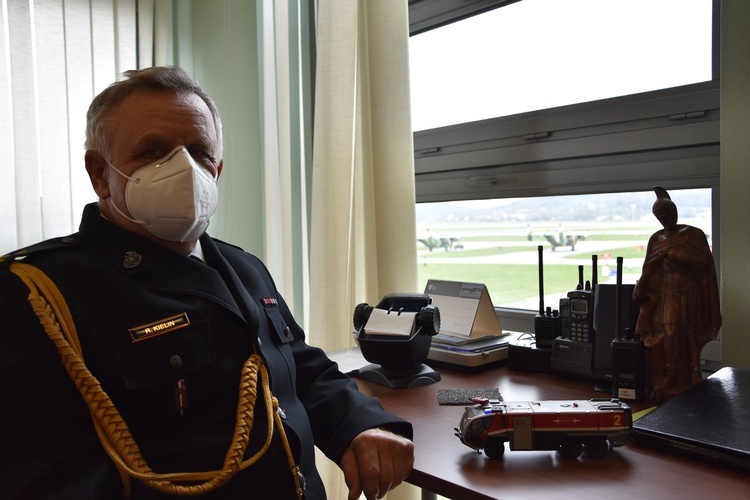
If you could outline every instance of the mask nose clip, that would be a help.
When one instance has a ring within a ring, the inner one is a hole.
[[[177,154],[184,151],[188,156],[192,157],[185,147],[183,146],[179,147],[172,151],[172,153],[168,155],[169,156],[159,163],[155,165],[155,168],[158,168],[164,165],[174,158]]]

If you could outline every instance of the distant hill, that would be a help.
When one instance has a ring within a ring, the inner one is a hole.
[[[618,193],[527,198],[521,198],[509,200],[497,200],[497,206],[488,206],[492,200],[480,200],[473,207],[471,201],[428,203],[419,203],[416,207],[417,223],[421,225],[439,222],[529,222],[565,220],[569,221],[574,220],[588,221],[595,220],[636,220],[646,217],[652,217],[651,209],[656,196],[651,192]],[[670,195],[678,208],[680,218],[691,219],[711,211],[711,197],[709,189],[685,192],[670,191]]]

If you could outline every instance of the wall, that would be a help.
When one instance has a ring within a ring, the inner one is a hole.
[[[750,88],[750,33],[747,29],[747,24],[750,19],[750,3],[745,0],[723,0],[722,5],[721,70],[721,197],[720,201],[721,219],[721,284],[723,325],[722,332],[722,366],[750,367],[750,330],[746,326],[747,312],[750,305],[750,233],[747,227],[747,219],[750,212]]]
[[[256,3],[243,0],[213,0],[209,1],[174,2],[175,31],[172,42],[174,46],[174,63],[190,71],[207,92],[214,98],[222,116],[224,139],[224,167],[219,184],[220,206],[208,232],[213,236],[239,246],[264,259],[264,237],[261,116],[259,94],[260,77],[258,55]]]

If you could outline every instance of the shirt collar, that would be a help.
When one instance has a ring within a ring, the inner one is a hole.
[[[191,252],[190,257],[195,257],[199,259],[205,263],[206,261],[203,250],[201,245],[200,240],[196,240],[194,250]]]

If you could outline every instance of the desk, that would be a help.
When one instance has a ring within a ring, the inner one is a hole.
[[[750,498],[750,475],[717,467],[710,464],[630,443],[624,447],[616,448],[603,459],[591,459],[584,455],[576,459],[566,459],[551,451],[507,451],[501,461],[491,460],[463,445],[453,433],[463,412],[464,406],[440,406],[437,402],[437,390],[443,388],[498,388],[505,400],[523,400],[588,399],[607,395],[593,390],[592,383],[567,379],[558,376],[514,371],[504,366],[472,375],[439,368],[442,380],[431,385],[410,389],[391,389],[355,378],[361,391],[380,400],[386,409],[412,422],[414,428],[415,460],[414,470],[407,481],[427,491],[451,498],[466,500],[496,498],[548,499],[671,499]],[[338,362],[342,371],[349,371],[367,364],[356,349],[331,353],[331,358]],[[634,413],[651,405],[642,403],[630,403]]]

